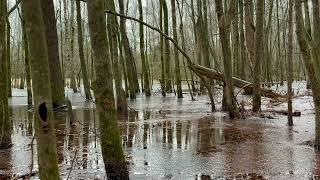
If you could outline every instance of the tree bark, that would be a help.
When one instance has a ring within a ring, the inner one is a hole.
[[[230,118],[237,118],[239,115],[238,109],[234,96],[234,89],[232,81],[232,73],[233,75],[232,68],[232,62],[230,46],[229,37],[230,32],[227,30],[230,28],[231,18],[234,12],[230,12],[226,15],[225,16],[221,0],[215,0],[217,15],[219,23],[219,27],[220,39],[223,53],[224,75],[225,79],[226,101],[227,107],[229,114]],[[230,8],[232,11],[235,1],[232,1],[230,5]]]
[[[180,65],[179,58],[179,54],[177,49],[175,48],[174,49],[175,68],[175,74],[177,89],[177,94],[178,98],[183,98],[182,90],[181,79]],[[177,42],[178,42],[177,25],[176,14],[176,9],[175,0],[171,0],[172,20],[173,35],[173,39]],[[141,26],[143,26],[142,23]]]
[[[288,88],[288,124],[289,126],[293,126],[293,118],[292,101],[293,93],[292,89],[293,75],[293,36],[293,0],[289,0],[289,8],[288,25],[289,23],[288,32],[288,55],[287,53],[288,59],[288,74],[287,78]]]
[[[256,22],[255,43],[255,56],[253,77],[254,81],[253,105],[252,109],[255,113],[261,110],[261,60],[263,57],[263,49],[264,23],[264,5],[265,1],[263,0],[258,0],[257,3],[257,17]]]
[[[120,134],[117,126],[114,103],[113,84],[112,79],[105,77],[112,77],[111,62],[110,55],[106,46],[107,42],[106,21],[104,10],[104,0],[91,0],[87,2],[88,10],[89,28],[95,64],[96,77],[93,90],[96,98],[97,112],[99,116],[100,124],[101,147],[102,149],[103,158],[108,179],[129,179],[128,171],[126,166],[126,162],[124,157],[120,138]]]
[[[43,14],[43,18],[47,43],[48,56],[50,71],[51,90],[52,94],[52,102],[54,106],[54,107],[58,106],[63,103],[65,99],[63,82],[61,68],[59,58],[59,52],[58,39],[56,23],[54,5],[53,0],[41,0],[42,10]]]
[[[39,172],[39,177],[42,179],[59,179],[59,175],[57,162],[56,141],[54,126],[51,89],[50,72],[48,59],[47,44],[45,30],[42,13],[40,0],[29,0],[27,1],[22,1],[23,14],[25,21],[28,40],[29,45],[30,61],[31,75],[33,84],[32,86],[35,111],[34,119],[35,125],[35,135],[37,142],[37,148]]]
[[[303,13],[302,15],[301,1],[299,0],[295,0],[295,9],[296,29],[296,33],[298,40],[299,45],[301,50],[304,62],[308,75],[310,79],[311,87],[313,95],[313,100],[315,107],[315,143],[319,148],[320,142],[320,94],[318,91],[320,87],[319,71],[313,58],[312,53],[313,53],[311,47],[310,43],[308,41],[307,35],[307,31],[304,26]]]
[[[165,39],[164,42],[164,54],[165,74],[166,75],[165,80],[165,86],[166,92],[171,93],[173,89],[172,90],[171,71],[171,63],[170,48],[170,44],[168,39]],[[165,32],[168,36],[169,34],[169,32],[168,9],[167,5],[166,0],[162,0],[162,4],[164,28],[164,34]]]
[[[118,42],[119,44],[118,40],[118,26],[116,17],[112,15],[108,14],[108,18],[107,23],[109,38],[109,47],[111,55],[111,59],[113,63],[113,71],[115,82],[116,91],[117,107],[117,111],[120,113],[127,113],[127,104],[126,95],[122,87],[122,75],[121,75],[119,66],[120,62],[118,50]],[[109,10],[115,11],[115,7],[114,0],[107,0],[107,4],[106,5]]]
[[[83,39],[82,26],[81,7],[80,0],[76,0],[76,4],[77,20],[78,41],[79,55],[79,56],[81,67],[82,77],[86,100],[90,100],[92,99],[90,89],[89,78],[88,80],[87,69],[84,55],[83,44]]]
[[[148,70],[148,64],[146,60],[145,54],[145,50],[144,33],[144,29],[142,24],[139,25],[140,41],[140,53],[142,65],[142,69],[143,79],[141,79],[144,83],[143,82],[144,86],[143,93],[144,91],[146,96],[151,96],[149,77]],[[139,14],[139,18],[142,22],[143,20],[143,11],[142,4],[141,0],[138,0]]]
[[[135,99],[136,97],[136,86],[134,78],[136,75],[135,76],[134,65],[134,60],[135,62],[133,55],[129,42],[129,40],[127,36],[125,20],[124,18],[120,19],[120,29],[122,46],[123,44],[126,59],[126,63],[128,79],[129,85],[130,99]],[[119,5],[120,13],[123,14],[124,14],[124,7],[123,0],[117,0],[119,1]]]
[[[1,128],[0,135],[0,149],[4,149],[9,147],[11,145],[10,122],[8,112],[8,79],[7,75],[8,75],[7,71],[6,44],[6,24],[7,10],[6,5],[7,7],[7,1],[5,0],[0,0],[0,77],[2,78],[0,82],[0,130]]]

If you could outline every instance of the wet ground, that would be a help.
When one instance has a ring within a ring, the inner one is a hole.
[[[204,96],[196,97],[197,101],[191,101],[187,94],[183,100],[177,100],[174,96],[163,98],[159,95],[155,95],[150,98],[138,96],[137,100],[129,101],[130,111],[128,117],[119,117],[119,125],[125,156],[128,162],[131,179],[231,179],[235,178],[268,179],[313,179],[320,175],[320,152],[302,143],[313,139],[314,133],[314,117],[312,107],[312,100],[310,96],[299,96],[294,101],[295,110],[302,111],[302,116],[294,118],[294,127],[288,129],[286,116],[275,114],[268,114],[275,119],[262,118],[258,115],[252,115],[245,119],[235,120],[229,120],[224,112],[211,113],[208,98]],[[98,117],[96,117],[93,103],[85,102],[81,94],[71,94],[68,90],[68,96],[72,101],[76,122],[72,127],[67,113],[55,113],[59,166],[61,175],[65,180],[70,173],[69,179],[105,179],[104,166],[100,146]],[[13,147],[8,151],[0,151],[0,174],[27,174],[30,170],[31,159],[34,158],[33,170],[37,171],[36,148],[32,147],[35,155],[31,156],[31,144],[33,133],[32,112],[27,110],[25,92],[14,89],[14,97],[10,100],[11,108],[11,115],[13,123],[12,134]],[[263,110],[274,109],[286,109],[286,104],[271,105],[268,99],[263,100]],[[239,95],[239,101],[248,100],[248,97]],[[299,91],[300,95],[307,92]],[[37,179],[37,175],[31,178]]]

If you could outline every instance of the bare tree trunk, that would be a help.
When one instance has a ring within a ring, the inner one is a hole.
[[[165,57],[164,56],[165,72],[166,77],[165,80],[165,84],[166,92],[170,93],[173,92],[172,85],[171,76],[172,78],[171,71],[171,62],[170,49],[170,45],[169,40],[165,39],[164,47]],[[168,36],[169,34],[169,32],[168,9],[167,5],[166,0],[162,0],[163,17],[164,21],[164,31]]]
[[[68,58],[70,70],[70,85],[73,90],[74,93],[76,93],[78,92],[76,80],[75,67],[74,49],[75,32],[74,23],[75,4],[74,1],[76,0],[70,0],[71,4],[71,13],[69,21],[70,29],[69,39],[70,47],[68,55],[69,58]]]
[[[96,97],[97,112],[99,116],[100,124],[101,147],[106,171],[108,179],[129,179],[128,171],[122,148],[119,130],[117,127],[114,102],[113,85],[112,79],[105,77],[112,77],[111,62],[110,55],[106,46],[107,42],[106,22],[104,10],[104,0],[91,0],[87,1],[89,22],[89,26],[91,41],[91,46],[92,46],[95,64],[96,76],[94,86],[95,97]]]
[[[175,47],[174,51],[175,65],[175,75],[177,87],[177,94],[178,98],[183,98],[182,92],[181,77],[180,67],[179,56],[178,50]],[[173,35],[173,39],[177,42],[178,42],[177,27],[176,13],[176,9],[175,0],[171,0],[172,18]],[[143,26],[142,23],[141,26]]]
[[[254,42],[255,36],[254,38],[255,32],[254,28],[255,29],[253,17],[253,0],[245,0],[245,7],[244,5],[245,13],[245,40],[249,58],[247,63],[249,67],[251,66],[255,58],[254,55]],[[250,72],[249,77],[250,77],[252,71],[248,71]],[[250,70],[252,70],[251,68]]]
[[[117,111],[123,113],[127,113],[127,102],[125,93],[122,87],[122,76],[120,72],[119,64],[120,64],[119,60],[118,47],[118,36],[117,38],[118,32],[118,26],[116,17],[112,15],[108,15],[107,26],[108,31],[109,35],[109,48],[111,53],[111,57],[113,64],[113,71],[115,82],[116,91],[117,107]],[[109,10],[115,11],[115,7],[114,0],[108,0],[106,5]]]
[[[133,55],[129,42],[127,35],[126,28],[125,19],[120,19],[120,29],[122,46],[123,44],[126,60],[126,66],[129,84],[129,88],[130,96],[131,99],[135,99],[136,97],[136,86],[135,79],[134,62],[135,61]],[[119,5],[120,13],[123,14],[124,12],[124,7],[123,0],[117,0],[119,1]]]
[[[301,1],[299,0],[295,0],[296,33],[298,40],[301,52],[302,52],[304,63],[310,79],[312,92],[313,92],[313,100],[315,107],[315,145],[320,146],[320,94],[318,91],[320,88],[320,79],[319,68],[314,61],[312,54],[315,52],[310,51],[310,44],[307,37],[307,32],[304,26],[303,14],[302,13]]]
[[[255,56],[253,77],[254,81],[253,86],[254,84],[253,105],[252,109],[255,113],[261,110],[261,60],[263,57],[263,49],[264,23],[264,5],[265,1],[263,0],[258,0],[257,3],[257,17],[256,22],[255,43]]]
[[[45,27],[45,31],[47,43],[48,55],[49,61],[51,86],[52,96],[52,100],[54,107],[58,106],[64,102],[65,98],[64,93],[64,89],[61,68],[59,58],[59,52],[58,39],[56,23],[54,5],[53,0],[41,0],[42,9],[43,15],[43,19]]]
[[[28,106],[32,106],[32,92],[30,71],[29,54],[29,49],[27,36],[26,32],[25,21],[21,14],[24,14],[22,11],[22,13],[18,10],[21,21],[23,37],[24,48],[25,64],[26,79],[27,83],[27,100]]]
[[[293,75],[293,36],[293,0],[289,0],[289,11],[288,22],[289,26],[288,31],[288,55],[287,53],[288,59],[288,74],[287,78],[288,88],[288,124],[289,126],[293,126],[293,120],[292,115],[293,117],[292,106],[292,101],[293,93],[292,89]]]
[[[82,23],[81,13],[80,0],[76,0],[76,1],[77,22],[78,40],[79,55],[81,66],[82,77],[86,100],[90,100],[92,99],[90,90],[90,86],[88,78],[86,64],[84,56],[83,43]],[[79,83],[80,85],[80,82]]]
[[[224,70],[226,94],[226,98],[227,110],[228,108],[230,118],[237,118],[239,115],[238,108],[236,104],[236,101],[234,97],[234,89],[232,79],[232,62],[230,46],[229,37],[230,32],[227,30],[230,28],[231,18],[233,14],[230,12],[226,15],[225,16],[221,0],[215,0],[217,15],[219,23],[219,29],[221,45],[222,45],[223,55]],[[230,9],[233,9],[234,3],[238,3],[236,1],[232,1],[230,5]]]
[[[9,18],[8,16],[6,19],[7,24],[6,27],[6,51],[7,57],[6,55],[7,63],[7,75],[8,81],[7,79],[8,83],[8,97],[12,97],[12,92],[11,75],[11,39],[10,41],[11,37],[11,30]]]
[[[8,54],[6,54],[6,32],[7,2],[6,0],[0,0],[0,77],[2,78],[0,82],[0,130],[1,128],[0,135],[0,149],[4,149],[10,147],[11,145],[11,136],[10,132],[11,130],[9,117],[8,110],[8,87],[7,58]]]
[[[161,68],[161,82],[160,80],[162,96],[165,97],[166,95],[166,87],[165,74],[165,70],[164,53],[164,40],[163,36],[160,36],[160,52]],[[160,16],[159,22],[160,26],[160,30],[163,31],[163,11],[162,4],[163,0],[159,0],[159,12]]]
[[[42,179],[59,179],[59,174],[58,170],[56,146],[56,139],[55,135],[52,102],[51,86],[49,65],[45,31],[45,27],[42,16],[41,4],[40,0],[31,0],[27,1],[22,1],[23,14],[25,21],[27,35],[30,53],[30,63],[32,82],[33,95],[35,111],[34,119],[35,125],[35,135],[37,142],[37,148],[39,171],[39,177]]]
[[[142,71],[143,79],[140,80],[143,81],[144,87],[142,91],[145,92],[146,96],[151,96],[150,85],[149,81],[148,66],[146,61],[145,52],[144,34],[144,29],[142,24],[139,25],[140,39],[140,51],[142,66]],[[138,0],[139,12],[139,18],[142,22],[143,20],[143,13],[142,4],[141,0]]]

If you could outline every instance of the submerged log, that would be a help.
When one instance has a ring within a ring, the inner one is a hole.
[[[224,78],[223,74],[213,69],[211,69],[198,65],[188,65],[191,66],[191,70],[192,69],[198,73],[210,79],[214,79],[223,82],[225,81]],[[253,91],[253,84],[250,82],[234,77],[233,78],[233,85],[237,87],[243,89],[246,95],[251,95]],[[261,88],[262,97],[263,96],[269,98],[283,100],[284,98],[285,100],[287,96],[272,91],[272,90],[264,88]]]

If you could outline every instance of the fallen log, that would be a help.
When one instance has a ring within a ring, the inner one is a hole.
[[[224,78],[223,74],[213,69],[210,69],[199,65],[191,64],[193,65],[189,65],[193,70],[202,75],[210,79],[214,79],[219,81],[224,82]],[[245,94],[250,95],[253,93],[253,84],[250,82],[234,77],[233,78],[233,85],[244,90],[245,92]],[[272,91],[272,90],[264,88],[261,88],[261,95],[265,97],[274,99],[283,100],[287,98],[287,96]]]

